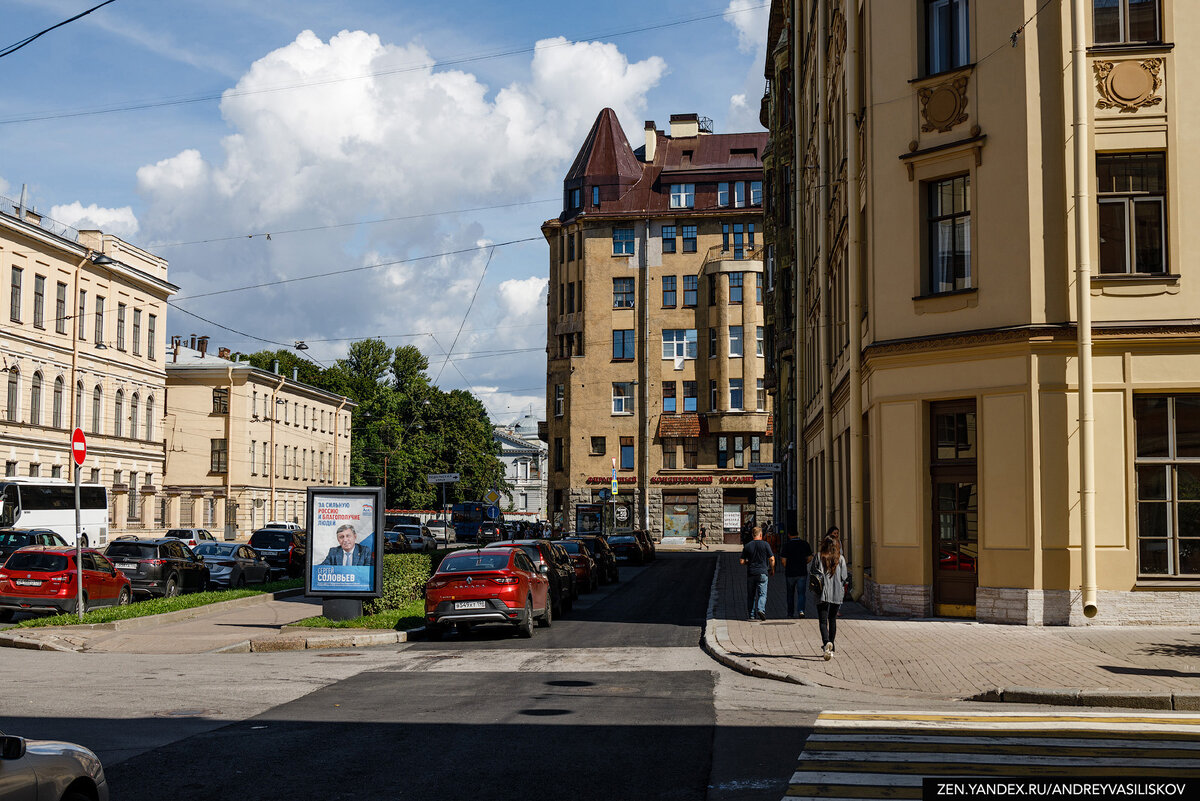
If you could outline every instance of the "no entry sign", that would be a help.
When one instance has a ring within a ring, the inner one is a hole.
[[[81,428],[76,427],[73,431],[71,440],[72,452],[72,457],[76,465],[82,466],[86,458],[87,447],[85,435]]]

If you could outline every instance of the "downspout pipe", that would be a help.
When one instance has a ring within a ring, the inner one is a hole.
[[[845,123],[847,198],[847,273],[849,304],[849,428],[850,438],[849,473],[852,592],[854,600],[860,599],[864,587],[863,564],[864,560],[863,469],[864,459],[862,429],[863,404],[862,381],[861,271],[860,246],[860,168],[857,113],[863,107],[859,93],[859,12],[859,0],[848,0],[846,14],[846,52],[843,60],[846,103]]]
[[[277,462],[275,435],[277,408],[276,401],[279,389],[283,386],[285,379],[280,375],[277,385],[272,389],[270,405],[270,451],[271,455],[269,492],[270,498],[270,509],[267,518],[273,520],[283,518],[276,514]]]
[[[793,234],[793,249],[791,262],[793,278],[793,362],[791,394],[794,412],[791,422],[792,450],[787,455],[791,468],[786,491],[795,493],[796,533],[803,536],[808,515],[805,478],[807,463],[804,437],[807,323],[807,288],[805,278],[809,266],[802,261],[806,228],[801,200],[806,167],[804,160],[808,143],[803,139],[809,127],[801,124],[801,103],[800,78],[804,57],[802,27],[804,0],[793,0],[791,29],[789,35],[793,129],[796,133],[791,137],[792,157],[792,184],[789,198],[791,227]]]
[[[816,81],[818,89],[818,218],[812,222],[817,228],[818,264],[817,268],[819,375],[821,394],[823,449],[823,517],[815,534],[819,537],[828,526],[833,525],[834,507],[833,493],[834,481],[834,459],[832,405],[830,313],[828,292],[829,240],[828,231],[829,209],[829,184],[831,177],[829,167],[829,124],[840,124],[838,120],[826,120],[827,96],[828,92],[826,66],[828,51],[828,0],[818,0]]]
[[[1090,91],[1087,70],[1086,41],[1086,12],[1084,0],[1072,0],[1073,153],[1074,157],[1074,206],[1076,263],[1075,282],[1077,314],[1079,433],[1079,452],[1082,592],[1083,614],[1090,619],[1098,614],[1096,576],[1094,434],[1092,359],[1092,324],[1090,298],[1091,278],[1090,255],[1090,145],[1088,120]]]

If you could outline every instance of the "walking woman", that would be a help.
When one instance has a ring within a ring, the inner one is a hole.
[[[816,596],[820,632],[823,644],[823,658],[830,661],[835,650],[836,628],[836,620],[839,608],[843,601],[848,573],[846,563],[842,555],[840,531],[833,526],[823,539],[818,552],[818,557],[812,560],[810,570],[813,577],[811,581]]]

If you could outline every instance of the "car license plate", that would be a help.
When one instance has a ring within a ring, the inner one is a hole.
[[[22,586],[37,587],[41,585],[42,581],[38,580],[26,579],[16,579],[14,583],[17,585]]]
[[[486,603],[480,599],[475,601],[461,601],[455,602],[455,610],[478,609],[483,609],[486,607]]]
[[[125,570],[138,570],[138,564],[126,563],[117,563],[116,566],[118,569]]]

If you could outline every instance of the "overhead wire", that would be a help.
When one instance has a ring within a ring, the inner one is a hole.
[[[115,1],[116,0],[106,0],[95,6],[23,39],[19,41],[0,49],[0,58],[10,55],[18,51],[42,36],[58,28],[66,25],[92,13],[97,10]]]

